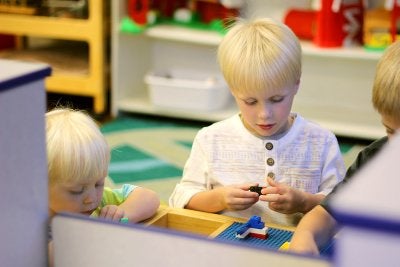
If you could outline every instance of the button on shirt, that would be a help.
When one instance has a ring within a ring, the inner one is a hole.
[[[274,179],[276,170],[277,168],[276,163],[277,153],[277,149],[274,149],[276,141],[274,140],[266,140],[264,145],[265,149],[265,176],[264,178],[270,177]],[[263,184],[265,187],[265,180]]]

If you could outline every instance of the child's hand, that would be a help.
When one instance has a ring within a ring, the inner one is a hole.
[[[121,208],[119,206],[113,205],[105,205],[101,210],[99,217],[102,218],[109,219],[113,221],[120,221],[125,215],[125,211]]]
[[[268,177],[266,182],[270,185],[261,191],[263,195],[260,196],[260,200],[269,202],[270,209],[285,214],[289,214],[297,212],[302,211],[304,205],[305,199],[303,192],[299,190],[293,188],[283,183],[279,183]]]
[[[250,186],[254,186],[254,184],[244,184],[240,185],[236,185],[221,187],[216,190],[221,190],[222,198],[223,203],[224,201],[224,206],[229,210],[243,210],[248,208],[258,201],[259,197],[258,193],[249,191]]]

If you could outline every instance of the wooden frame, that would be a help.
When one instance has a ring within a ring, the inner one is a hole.
[[[47,92],[93,97],[94,113],[103,113],[106,109],[106,93],[108,86],[106,79],[106,63],[105,44],[106,30],[104,16],[104,1],[92,0],[88,0],[89,4],[89,15],[88,19],[59,18],[55,17],[32,16],[26,15],[0,13],[0,32],[20,36],[30,36],[66,40],[87,42],[89,48],[88,57],[88,74],[76,74],[59,72],[46,79],[46,88]]]

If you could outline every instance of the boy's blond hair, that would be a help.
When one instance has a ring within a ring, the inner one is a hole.
[[[388,116],[400,122],[400,41],[397,41],[389,46],[384,52],[377,65],[372,94],[372,100],[374,108],[381,114]]]
[[[232,92],[258,92],[261,90],[281,90],[287,86],[291,86],[299,83],[301,74],[301,47],[297,37],[286,25],[267,18],[250,20],[238,19],[223,39],[218,48],[218,61],[222,72]]]
[[[57,108],[46,113],[46,135],[47,149],[48,173],[50,184],[54,183],[77,182],[89,182],[107,175],[110,157],[110,151],[107,143],[96,122],[87,114],[82,111],[65,108]]]

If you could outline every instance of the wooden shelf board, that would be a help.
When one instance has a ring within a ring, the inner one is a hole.
[[[19,35],[29,35],[42,36],[51,38],[55,38],[79,40],[87,40],[94,34],[86,34],[95,30],[89,20],[79,19],[73,19],[52,17],[36,16],[30,16],[10,14],[0,14],[0,32]]]

